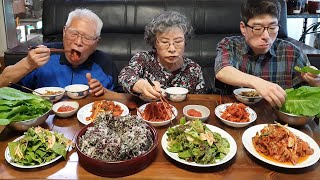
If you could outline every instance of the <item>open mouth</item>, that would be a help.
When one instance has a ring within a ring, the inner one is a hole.
[[[72,49],[71,52],[71,60],[74,61],[79,61],[81,54],[82,53],[74,49]]]

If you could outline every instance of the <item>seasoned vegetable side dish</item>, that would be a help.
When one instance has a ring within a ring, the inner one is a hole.
[[[8,143],[9,151],[10,151],[10,155],[15,163],[27,166],[43,164],[44,163],[49,162],[59,156],[63,156],[66,160],[67,148],[68,146],[72,145],[72,141],[64,137],[64,135],[59,133],[50,131],[46,129],[39,127],[34,127],[30,128],[26,131],[23,137],[17,141]]]
[[[250,121],[249,116],[249,114],[246,109],[248,107],[242,103],[233,103],[233,104],[227,107],[225,111],[221,114],[221,118],[222,118],[229,121],[236,122],[248,122]]]
[[[259,97],[259,94],[255,91],[251,90],[253,91],[244,91],[240,93],[241,96],[254,97]]]
[[[270,124],[264,128],[252,138],[253,146],[257,152],[265,155],[270,157],[275,160],[279,162],[289,162],[294,165],[299,162],[299,158],[311,155],[315,152],[309,145],[309,144],[298,137],[285,127],[279,124],[273,125],[275,124]]]
[[[112,101],[101,100],[99,101],[95,101],[93,104],[91,112],[92,112],[91,116],[86,118],[87,121],[92,121],[97,118],[98,114],[102,112],[106,112],[108,111],[112,112],[113,116],[120,116],[122,114],[123,110],[120,105],[116,104]]]
[[[108,112],[103,112],[98,114],[98,115],[94,121],[94,127],[88,127],[88,129],[84,135],[80,137],[79,144],[79,148],[81,152],[92,158],[101,160],[106,161],[119,161],[128,160],[143,154],[147,152],[151,148],[153,144],[153,136],[151,130],[147,127],[149,127],[142,119],[137,116],[130,116],[130,115],[119,117],[114,117]]]
[[[143,112],[140,112],[141,116],[146,120],[150,121],[159,122],[171,119],[171,118],[173,114],[171,109],[169,108],[172,108],[170,104],[161,102],[150,102],[146,107]]]
[[[168,148],[169,152],[178,153],[178,157],[185,160],[189,162],[194,162],[200,164],[213,164],[221,160],[226,156],[230,149],[230,145],[227,139],[223,137],[217,132],[213,132],[204,124],[198,119],[192,121],[188,121],[187,123],[172,127],[169,128],[167,134]]]

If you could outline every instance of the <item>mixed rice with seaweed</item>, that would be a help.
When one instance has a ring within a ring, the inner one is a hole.
[[[94,126],[88,128],[86,132],[79,140],[79,147],[81,151],[88,156],[97,159],[107,161],[119,161],[128,160],[143,154],[147,152],[151,148],[153,144],[153,136],[151,131],[147,124],[140,118],[136,116],[129,115],[121,117],[114,117],[109,113],[100,113],[94,122]]]

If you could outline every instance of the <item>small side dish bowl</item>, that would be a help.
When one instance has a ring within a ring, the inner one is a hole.
[[[188,89],[181,87],[170,87],[166,89],[165,90],[166,95],[170,101],[176,102],[180,102],[184,100],[186,99],[184,98],[186,98],[189,91]]]
[[[203,122],[205,122],[208,118],[210,114],[210,110],[206,107],[201,105],[188,105],[183,108],[183,113],[186,119],[186,120],[190,121],[196,119],[198,119],[202,121]],[[188,110],[191,110],[192,112],[192,109],[197,111],[201,113],[201,116],[192,116],[190,115],[190,111]],[[188,112],[189,111],[189,114]]]
[[[89,86],[88,85],[80,84],[75,84],[67,86],[66,85],[65,89],[68,96],[69,97],[72,99],[81,99],[87,96],[89,88]]]
[[[241,102],[247,105],[251,105],[256,103],[260,101],[262,98],[263,97],[259,95],[255,96],[247,96],[243,95],[243,93],[250,92],[252,92],[252,94],[257,94],[256,90],[251,88],[238,88],[233,91],[233,95],[234,94],[236,99]]]
[[[157,132],[152,126],[148,125],[148,128],[151,130],[153,141],[154,142],[150,149],[145,153],[131,159],[122,161],[105,161],[97,159],[92,158],[85,154],[81,151],[81,147],[79,145],[80,138],[85,134],[88,129],[93,127],[94,123],[90,123],[82,128],[78,134],[76,138],[76,150],[79,157],[79,162],[82,167],[88,171],[96,175],[106,177],[121,177],[130,175],[138,172],[144,169],[153,162],[156,156],[157,150],[158,141],[158,137]]]
[[[79,103],[75,101],[62,101],[53,105],[52,109],[56,115],[63,118],[72,116],[78,109],[79,107]]]
[[[225,103],[227,104],[222,104],[216,107],[215,110],[215,115],[225,124],[232,127],[239,128],[247,126],[252,123],[257,119],[257,115],[255,111],[249,107],[246,107],[245,109],[249,114],[249,121],[247,122],[235,122],[224,119],[221,116],[228,106],[230,106],[234,103]]]
[[[11,122],[10,124],[6,125],[12,129],[19,131],[26,131],[31,127],[35,127],[41,125],[42,123],[46,121],[50,113],[51,109],[50,108],[47,112],[40,116],[39,117],[28,120],[21,121],[15,122]]]
[[[63,96],[65,92],[65,89],[64,89],[60,87],[41,87],[43,88],[39,88],[34,90],[33,94],[40,96],[45,99],[49,100],[53,102],[56,102],[60,100]],[[41,95],[37,94],[40,93]],[[34,93],[37,92],[39,93]]]
[[[279,110],[280,109],[274,108],[273,109],[277,118],[283,122],[287,123],[288,125],[295,126],[302,126],[306,124],[310,121],[314,119],[314,116],[305,116],[297,115],[289,113],[284,112]]]
[[[149,124],[155,127],[157,127],[164,126],[168,124],[178,115],[178,111],[174,106],[170,105],[174,114],[174,116],[172,115],[170,119],[166,120],[158,121],[150,121],[143,118],[140,112],[144,112],[145,109],[148,104],[149,104],[151,103],[147,103],[143,105],[138,108],[137,115],[139,117],[144,121]]]

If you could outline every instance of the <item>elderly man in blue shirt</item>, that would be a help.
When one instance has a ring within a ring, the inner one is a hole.
[[[0,83],[0,87],[7,86],[9,82],[19,82],[19,84],[35,89],[40,87],[53,86],[64,87],[71,84],[88,84],[90,88],[90,92],[96,96],[102,95],[108,90],[114,90],[117,86],[117,78],[112,78],[117,76],[117,71],[109,55],[96,49],[103,23],[101,19],[94,13],[87,9],[76,9],[69,14],[66,24],[63,30],[63,43],[58,43],[41,45],[36,48],[29,51],[28,56],[24,58],[13,66],[8,66],[1,75]],[[52,53],[48,47],[55,48],[64,49],[65,53]]]

